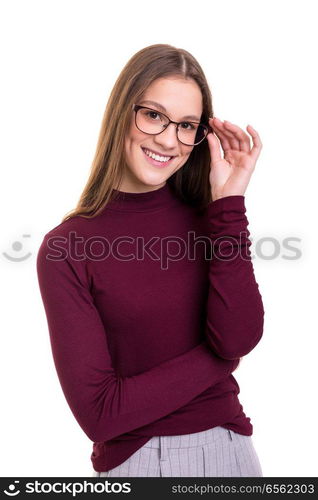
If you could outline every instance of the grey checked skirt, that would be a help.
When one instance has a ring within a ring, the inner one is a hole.
[[[93,471],[92,477],[263,477],[261,465],[253,443],[252,436],[246,436],[224,428],[219,425],[205,431],[190,434],[169,436],[154,436],[144,445],[120,465],[108,471],[100,472]]]

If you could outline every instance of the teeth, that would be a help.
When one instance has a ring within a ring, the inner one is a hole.
[[[166,162],[171,158],[173,158],[169,156],[169,157],[160,156],[153,153],[149,150],[148,149],[144,149],[145,153],[150,157],[151,157],[156,160],[162,162]]]

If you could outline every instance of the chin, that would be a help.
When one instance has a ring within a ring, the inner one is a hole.
[[[137,177],[139,182],[150,187],[158,187],[165,183],[167,179],[169,176],[161,174],[161,175],[156,174],[158,175],[151,175],[139,176]]]

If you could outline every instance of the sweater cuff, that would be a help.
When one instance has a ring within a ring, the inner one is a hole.
[[[228,212],[232,211],[241,212],[245,213],[246,209],[245,204],[245,195],[232,195],[230,196],[226,196],[210,202],[207,207],[208,207],[208,212],[210,216],[218,215],[223,212]]]
[[[210,233],[210,237],[214,239],[224,235],[225,236],[239,237],[243,231],[247,231],[248,221],[246,214],[245,199],[244,195],[234,195],[230,196],[224,197],[211,202],[208,204],[207,215],[209,223]]]

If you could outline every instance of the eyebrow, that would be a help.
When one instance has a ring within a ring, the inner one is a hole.
[[[140,102],[140,104],[145,103],[143,104],[148,104],[152,105],[156,107],[160,110],[165,113],[167,113],[167,111],[164,106],[161,105],[161,104],[154,101],[148,100],[144,100]],[[188,115],[186,116],[185,116],[181,119],[186,119],[198,121],[199,123],[200,119],[195,115]]]

